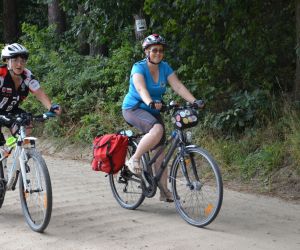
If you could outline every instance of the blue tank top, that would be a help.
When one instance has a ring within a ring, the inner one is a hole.
[[[163,95],[166,91],[166,86],[168,81],[168,77],[173,73],[173,69],[169,65],[168,63],[163,61],[158,65],[159,69],[159,77],[158,82],[154,81],[147,64],[146,58],[134,64],[132,68],[130,77],[129,86],[129,90],[123,101],[122,109],[130,109],[136,107],[141,108],[155,114],[160,112],[157,110],[150,109],[142,100],[134,85],[133,80],[133,75],[136,73],[142,74],[144,77],[147,89],[151,97],[155,101],[161,101]]]

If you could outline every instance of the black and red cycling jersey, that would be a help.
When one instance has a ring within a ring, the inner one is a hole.
[[[28,95],[29,91],[34,92],[40,88],[39,82],[35,79],[30,70],[25,69],[21,75],[22,81],[17,90],[14,83],[14,82],[8,69],[6,65],[2,65],[4,66],[0,66],[0,113],[8,113],[8,112],[12,113],[17,110],[19,105]]]

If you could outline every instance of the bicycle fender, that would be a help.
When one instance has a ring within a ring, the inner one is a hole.
[[[186,148],[197,148],[199,146],[195,145],[187,145]]]

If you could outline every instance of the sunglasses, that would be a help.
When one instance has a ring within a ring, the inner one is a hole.
[[[25,58],[17,57],[18,58],[13,58],[11,59],[13,63],[19,63],[23,65],[26,64],[27,60]]]
[[[155,54],[159,53],[162,54],[164,53],[164,49],[153,48],[149,51]]]

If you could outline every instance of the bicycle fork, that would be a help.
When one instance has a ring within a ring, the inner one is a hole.
[[[192,154],[187,154],[184,152],[180,155],[180,159],[179,159],[182,172],[185,178],[186,182],[186,186],[190,188],[190,190],[197,190],[197,191],[201,190],[202,186],[195,166],[196,166],[196,163],[194,158]],[[194,181],[191,181],[189,175],[191,175],[191,173],[194,177]],[[190,173],[188,173],[188,168],[190,168]],[[185,157],[188,156],[188,158]]]
[[[40,171],[36,171],[32,172],[32,171],[27,164],[28,158],[24,149],[23,147],[19,157],[20,166],[22,179],[23,180],[24,190],[25,193],[31,193],[38,192],[42,191],[41,184],[41,180]],[[32,188],[32,183],[29,182],[31,181],[27,179],[27,175],[29,174],[34,174],[36,175],[37,185],[34,185],[38,188],[34,190]],[[39,167],[38,165],[37,167]]]
[[[22,147],[22,150],[19,156],[19,160],[21,172],[21,176],[23,181],[24,189],[25,192],[28,192],[30,189],[30,184],[27,180],[26,172],[27,174],[28,170],[26,168],[26,164],[25,164],[28,160],[27,156],[24,149]]]

